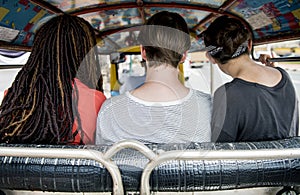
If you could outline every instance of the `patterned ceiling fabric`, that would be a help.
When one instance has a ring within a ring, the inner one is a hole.
[[[300,25],[300,4],[298,0],[260,0],[256,1],[250,0],[238,0],[235,4],[229,11],[235,13],[240,16],[247,20],[247,21],[251,26],[254,30],[254,37],[259,38],[271,36],[275,36],[279,34],[283,34],[294,31],[299,33]]]
[[[179,14],[184,17],[189,27],[189,28],[193,28],[196,24],[210,14],[209,13],[209,12],[197,10],[190,10],[179,8],[149,8],[151,9],[146,8],[145,11],[147,18],[156,13],[162,11],[166,11],[175,12]]]
[[[34,39],[34,34],[39,25],[43,23],[44,19],[52,15],[48,11],[34,4],[29,1],[23,0],[17,1],[14,0],[10,1],[0,1],[0,26],[3,28],[0,28],[0,40],[8,41],[18,45],[32,45],[33,37]]]
[[[64,12],[77,15],[88,20],[98,33],[99,38],[105,38],[101,46],[114,53],[117,49],[128,46],[128,39],[133,39],[138,32],[131,32],[139,29],[132,29],[132,28],[143,24],[145,20],[158,11],[166,10],[179,13],[184,17],[193,35],[192,52],[200,49],[202,42],[197,37],[209,24],[214,18],[220,14],[230,14],[240,17],[249,23],[254,35],[254,43],[257,45],[282,39],[300,39],[300,5],[299,0],[193,0],[164,0],[162,1],[154,0],[57,0],[4,0],[0,2],[0,43],[10,45],[31,47],[36,30],[46,21],[57,13]],[[110,34],[118,32],[115,36]]]
[[[111,29],[122,26],[128,26],[133,25],[142,24],[143,22],[140,16],[139,12],[137,8],[127,8],[129,9],[115,10],[110,10],[97,12],[81,15],[80,16],[84,18],[91,23],[94,28],[100,30],[104,30]]]

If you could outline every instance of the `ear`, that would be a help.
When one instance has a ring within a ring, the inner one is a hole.
[[[206,51],[206,56],[212,64],[217,64],[214,58],[207,52]]]
[[[252,45],[253,43],[251,39],[249,39],[248,42],[248,49],[251,53],[252,47]]]
[[[144,47],[141,45],[140,44],[140,48],[142,59],[147,60],[146,56],[146,52]]]
[[[187,56],[187,52],[188,51],[184,52],[180,61],[180,63],[182,63],[186,60]]]

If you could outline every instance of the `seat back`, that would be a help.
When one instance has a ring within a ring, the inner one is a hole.
[[[128,191],[141,191],[143,195],[152,192],[188,192],[237,189],[253,187],[300,186],[300,136],[288,139],[262,142],[224,143],[155,144],[144,145],[135,141],[121,142],[111,146],[98,145],[94,146],[65,146],[0,144],[0,189],[42,191],[67,192],[114,192],[114,194],[122,194]]]

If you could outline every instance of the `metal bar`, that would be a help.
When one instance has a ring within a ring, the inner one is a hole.
[[[37,5],[43,8],[49,12],[55,14],[65,13],[60,9],[45,1],[37,0],[30,0],[31,3],[32,1],[32,3]]]
[[[283,35],[279,34],[278,36],[273,37],[269,37],[257,39],[253,40],[253,44],[254,46],[266,44],[282,42],[284,41],[299,40],[300,38],[300,29],[298,32],[294,32],[290,34]]]
[[[227,10],[239,0],[228,0],[224,2],[223,5],[220,6],[219,10],[223,12]]]
[[[289,57],[275,58],[271,58],[267,59],[267,61],[272,62],[300,62],[300,56],[298,57]],[[256,59],[252,58],[256,61],[259,61],[259,59]]]
[[[137,5],[140,6],[138,9],[139,12],[142,20],[144,24],[146,22],[145,13],[145,11],[143,5],[144,4],[143,0],[136,0]]]
[[[66,158],[71,159],[69,158],[80,159],[90,159],[99,162],[104,165],[111,175],[113,182],[113,195],[124,195],[122,180],[120,172],[117,165],[110,159],[106,159],[104,155],[100,152],[95,150],[85,149],[79,149],[57,148],[41,148],[21,147],[23,148],[17,147],[0,147],[0,156],[20,157],[43,158]]]
[[[24,66],[22,65],[0,65],[0,69],[10,69],[21,68]]]
[[[205,23],[207,23],[211,21],[212,19],[213,21],[213,18],[217,15],[214,13],[212,13],[207,16],[192,28],[193,31],[195,31],[200,27],[205,25]]]
[[[284,57],[282,58],[271,58],[266,61],[275,62],[300,62],[300,57]]]
[[[212,20],[216,15],[217,14],[213,13],[210,14],[202,20],[196,25],[191,29],[195,31],[198,28],[202,26],[206,23]],[[225,1],[225,3],[218,8],[219,12],[220,15],[222,13],[231,7],[237,0],[227,0],[229,1]]]
[[[220,11],[218,10],[223,10],[232,5],[236,0],[230,0],[229,3],[224,4],[224,6],[219,8],[214,8],[207,6],[191,4],[171,3],[160,3],[142,2],[138,0],[137,1],[136,3],[132,3],[112,4],[113,5],[107,4],[100,4],[79,9],[68,12],[68,13],[76,15],[80,15],[93,12],[104,11],[118,9],[138,8],[153,7],[171,8],[175,8],[192,9],[197,10],[206,11],[218,14]],[[142,14],[142,20],[145,20],[144,16]]]
[[[68,12],[67,10],[67,13],[74,15],[81,15],[90,13],[94,12],[105,11],[109,10],[122,9],[135,8],[140,7],[137,3],[133,2],[135,3],[129,2],[131,3],[127,3],[109,4],[103,3],[91,6],[89,6],[85,8],[76,9]]]
[[[143,2],[143,4],[136,3],[132,3],[112,4],[100,4],[79,9],[68,12],[70,14],[77,15],[81,15],[93,12],[105,11],[110,10],[120,9],[137,8],[143,7],[144,8],[158,7],[163,8],[176,8],[191,9],[215,13],[219,13],[219,12],[218,8],[212,8],[212,7],[195,4],[174,3],[159,3]]]
[[[0,48],[3,49],[9,50],[20,51],[31,51],[31,47],[30,46],[18,45],[14,45],[13,43],[9,43],[4,41],[0,41]]]
[[[129,148],[134,149],[140,152],[145,155],[148,159],[153,160],[156,156],[156,154],[151,150],[143,144],[142,143],[135,140],[123,140],[125,141],[121,141],[115,144],[110,148],[109,149],[104,155],[105,158],[110,159],[115,154],[119,151],[125,148]]]
[[[150,187],[149,183],[150,175],[154,168],[158,165],[164,162],[172,160],[231,160],[243,160],[266,159],[272,159],[295,158],[300,158],[300,151],[298,147],[294,149],[269,149],[247,150],[248,151],[242,150],[223,150],[215,151],[207,150],[187,151],[181,150],[164,152],[158,155],[156,159],[149,162],[144,169],[142,175],[141,180],[140,195],[150,195]]]

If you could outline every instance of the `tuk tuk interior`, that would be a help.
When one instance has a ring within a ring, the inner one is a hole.
[[[190,145],[179,144],[151,145],[145,145],[133,140],[121,142],[111,146],[100,145],[96,146],[64,146],[5,144],[0,144],[0,188],[7,194],[21,192],[92,193],[101,193],[106,192],[116,194],[135,193],[146,194],[162,192],[185,193],[200,193],[205,191],[233,193],[229,190],[281,187],[274,193],[283,194],[287,192],[299,194],[300,178],[300,140],[298,136],[290,139],[264,142],[234,143],[194,143]],[[90,22],[96,32],[99,55],[109,55],[109,73],[110,92],[118,91],[121,84],[118,75],[118,65],[126,60],[124,56],[138,53],[139,44],[136,38],[140,28],[150,16],[157,12],[164,10],[176,12],[183,16],[188,24],[192,41],[192,45],[189,51],[190,55],[203,51],[204,46],[200,38],[201,34],[214,19],[221,15],[227,15],[240,19],[252,33],[254,47],[285,41],[296,41],[300,39],[300,4],[298,0],[171,0],[156,1],[144,0],[2,0],[0,4],[0,50],[13,53],[20,52],[30,52],[37,29],[47,20],[57,14],[66,13],[80,16]],[[294,47],[293,56],[287,55],[290,51],[278,50],[274,49],[278,56],[270,60],[282,62],[292,62],[299,61],[300,48]],[[0,69],[20,68],[22,65],[1,64]],[[253,52],[253,59],[257,58]],[[182,78],[182,83],[187,79]]]

